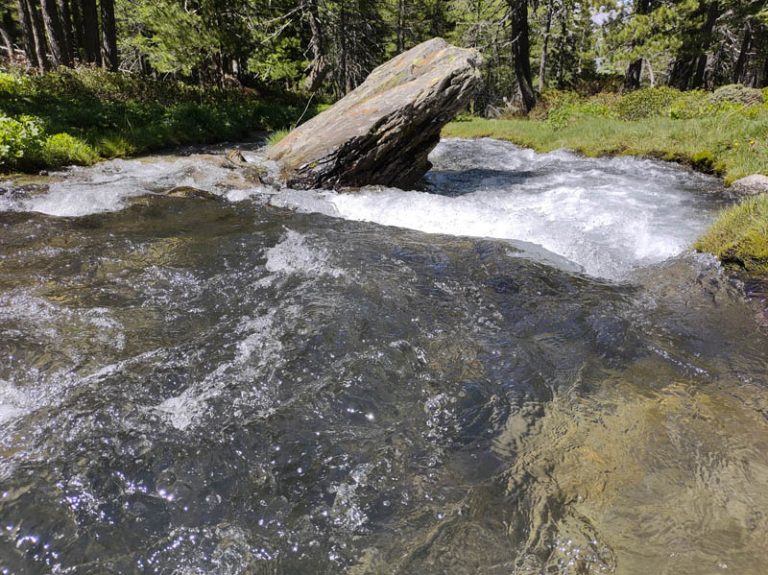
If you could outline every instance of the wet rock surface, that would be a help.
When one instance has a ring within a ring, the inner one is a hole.
[[[378,184],[411,189],[429,169],[428,153],[438,144],[441,127],[466,105],[481,81],[479,66],[482,58],[476,51],[453,47],[443,40],[437,38],[421,44],[389,61],[373,71],[366,81],[331,108],[292,131],[287,137],[268,151],[268,157],[279,162],[284,180],[291,187],[302,189],[369,185]]]

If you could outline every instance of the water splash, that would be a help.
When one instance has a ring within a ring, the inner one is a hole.
[[[431,157],[434,167],[428,176],[429,188],[426,192],[404,191],[380,187],[364,188],[356,193],[302,192],[286,191],[270,199],[274,205],[291,206],[306,212],[318,212],[356,221],[363,221],[439,234],[519,240],[536,244],[581,266],[591,275],[613,279],[623,279],[631,270],[659,262],[684,252],[712,220],[719,203],[711,192],[720,190],[721,186],[716,179],[686,173],[676,167],[660,162],[634,158],[592,159],[561,151],[548,154],[537,154],[503,142],[484,140],[445,140],[437,147]]]

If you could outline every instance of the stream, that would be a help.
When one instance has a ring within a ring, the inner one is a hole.
[[[0,183],[0,574],[165,574],[169,575],[304,574],[654,575],[764,574],[768,541],[768,340],[743,292],[712,258],[689,250],[725,203],[719,181],[663,162],[635,158],[589,159],[561,151],[542,155],[494,140],[444,140],[432,154],[433,168],[420,192],[371,187],[350,193],[273,189],[228,166],[217,148],[74,168],[38,183]],[[163,192],[183,185],[209,191],[215,198],[167,197]],[[255,145],[243,152],[247,160],[259,156]]]

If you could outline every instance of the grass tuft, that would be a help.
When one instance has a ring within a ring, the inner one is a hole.
[[[91,146],[75,137],[65,133],[60,133],[49,137],[45,141],[42,146],[41,155],[42,162],[45,166],[56,168],[71,165],[90,165],[95,163],[100,159],[99,156]]]
[[[267,139],[267,145],[271,147],[272,146],[276,145],[281,141],[289,134],[291,130],[287,129],[278,130],[271,133]]]
[[[738,204],[724,210],[703,237],[698,240],[694,246],[698,251],[712,253],[725,263],[736,265],[753,274],[768,274],[768,193],[755,197],[749,198]]]

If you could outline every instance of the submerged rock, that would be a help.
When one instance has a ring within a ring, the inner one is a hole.
[[[217,201],[221,199],[217,194],[203,189],[183,185],[181,186],[177,186],[165,191],[163,195],[170,197],[181,198],[194,199],[213,200]]]
[[[481,57],[477,51],[452,47],[444,39],[436,38],[419,45],[375,69],[363,84],[346,96],[331,108],[297,128],[267,152],[268,157],[279,162],[282,176],[288,186],[301,189],[331,188],[377,184],[407,188],[413,186],[431,167],[427,156],[439,141],[441,127],[466,105],[481,82],[479,68]]]
[[[740,179],[734,182],[731,186],[731,191],[740,195],[756,195],[764,193],[768,193],[768,176],[758,174],[754,174]]]

